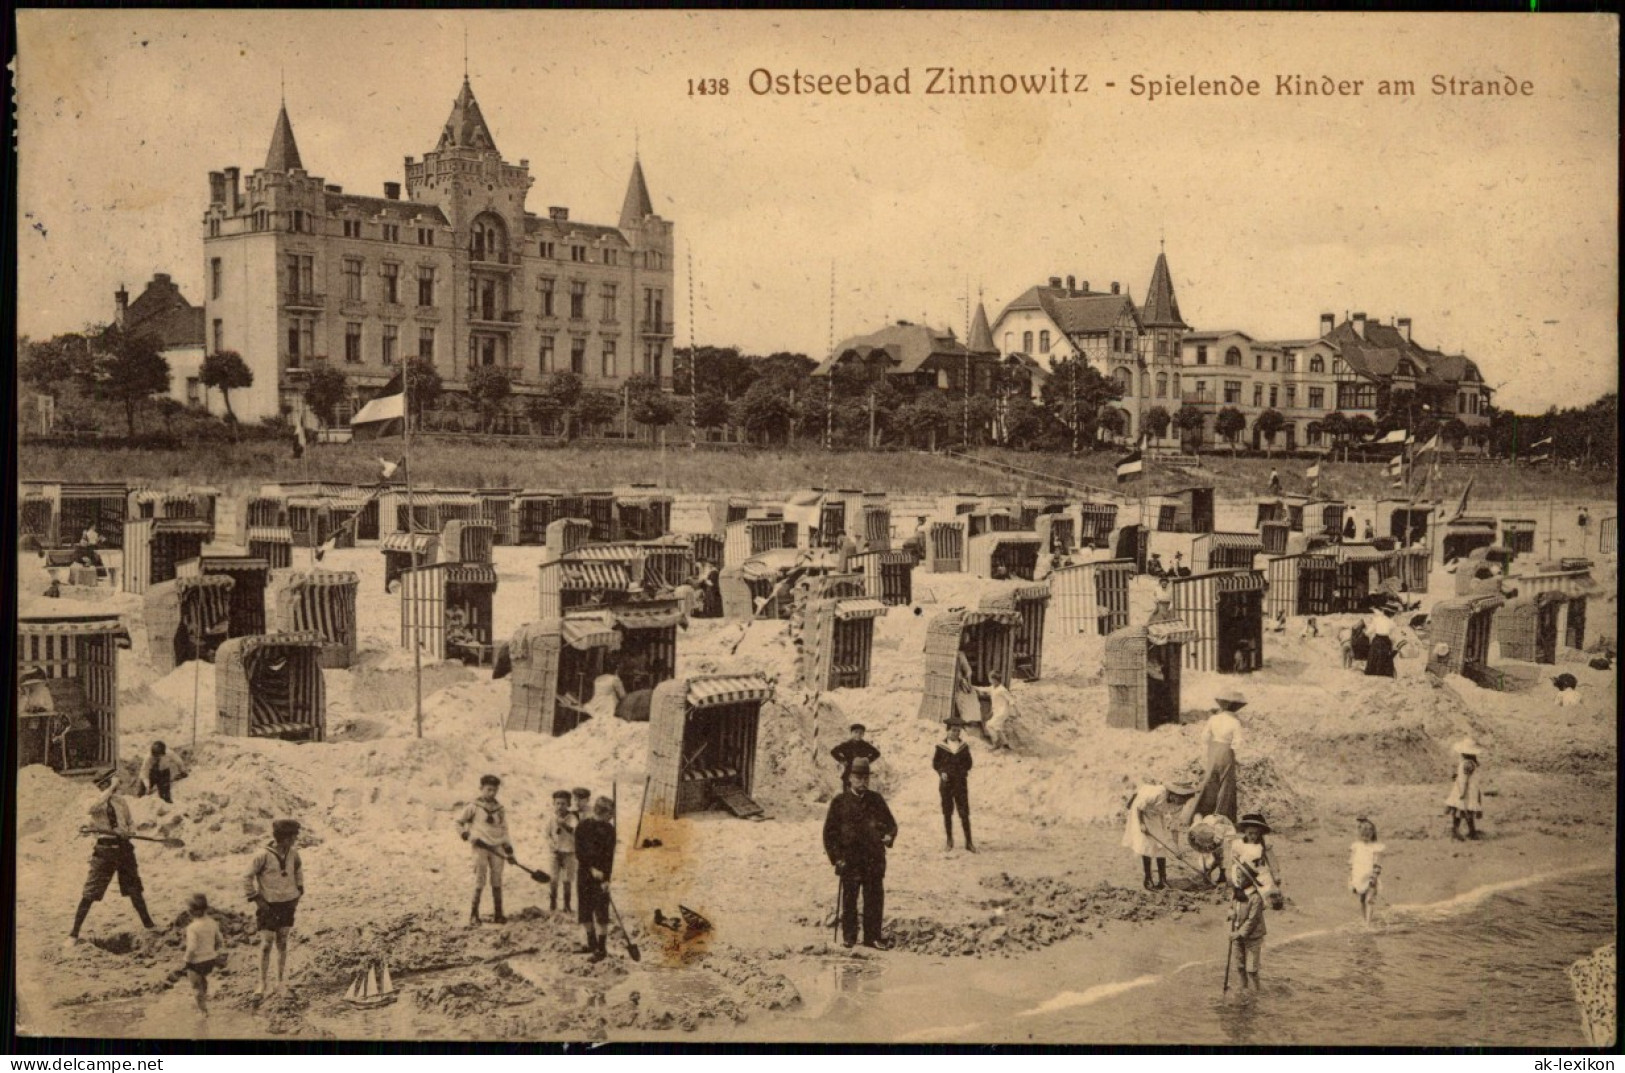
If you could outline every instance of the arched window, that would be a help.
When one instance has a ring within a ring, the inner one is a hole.
[[[507,257],[507,227],[501,217],[495,213],[485,212],[477,216],[472,223],[469,242],[469,250],[472,260],[505,262]]]
[[[1232,366],[1238,367],[1242,365],[1242,356],[1239,348],[1232,346],[1226,350],[1225,357],[1225,365]]]
[[[1156,378],[1156,398],[1166,398],[1168,390],[1168,376],[1164,373],[1159,373]]]
[[[1114,370],[1113,375],[1124,397],[1132,396],[1133,392],[1133,380],[1131,371],[1125,367],[1119,367]]]
[[[1309,361],[1309,372],[1314,373],[1324,373],[1324,362],[1322,357],[1318,356],[1312,356]]]
[[[1033,334],[1031,331],[1023,332],[1023,337],[1022,352],[1031,355],[1033,352]]]
[[[1040,352],[1045,354],[1049,353],[1051,346],[1051,339],[1049,330],[1042,330],[1039,335],[1039,344]]]

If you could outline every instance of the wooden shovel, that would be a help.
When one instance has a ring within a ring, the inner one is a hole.
[[[119,835],[110,830],[91,827],[82,827],[79,834],[118,837],[157,842],[168,848],[175,849],[185,848],[185,842],[181,838],[148,836],[139,834]]]

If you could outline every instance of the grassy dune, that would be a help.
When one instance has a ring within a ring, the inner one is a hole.
[[[665,449],[587,445],[553,447],[427,439],[414,443],[415,478],[420,484],[459,487],[600,487],[650,481],[676,493],[820,486],[883,489],[899,494],[929,494],[960,490],[1019,491],[1039,485],[944,457],[912,452],[850,452],[690,449],[678,445]],[[209,484],[232,493],[275,479],[322,479],[365,483],[377,478],[379,457],[399,458],[400,443],[394,442],[311,446],[302,461],[292,459],[288,445],[259,442],[176,451],[27,447],[19,451],[19,477]],[[1459,496],[1469,480],[1476,480],[1473,497],[1482,500],[1613,500],[1616,489],[1613,473],[1534,470],[1503,465],[1447,465],[1434,492],[1441,500]],[[1223,498],[1262,494],[1272,469],[1279,470],[1285,491],[1308,491],[1304,461],[1206,456],[1201,470],[1181,471],[1151,461],[1144,486],[1149,490],[1212,483]],[[987,450],[985,457],[1116,492],[1115,451],[1075,457]],[[1321,492],[1358,502],[1393,494],[1382,464],[1321,463]]]

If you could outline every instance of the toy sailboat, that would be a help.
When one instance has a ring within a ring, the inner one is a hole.
[[[356,971],[344,1000],[356,1008],[376,1008],[392,1003],[398,998],[398,992],[392,981],[387,961],[379,959]]]

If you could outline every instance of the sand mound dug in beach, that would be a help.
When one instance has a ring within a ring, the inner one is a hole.
[[[1086,889],[1054,877],[1019,878],[1002,873],[982,881],[994,894],[977,904],[989,912],[979,920],[951,923],[925,918],[905,918],[889,921],[886,935],[897,949],[937,956],[1013,957],[1082,934],[1086,935],[1110,921],[1149,922],[1211,908],[1213,895],[1206,891],[1189,892],[1172,888],[1156,892],[1133,890],[1104,883]]]

